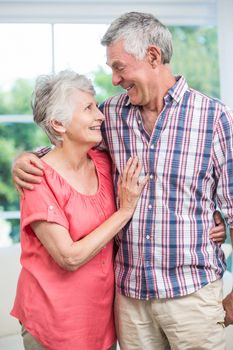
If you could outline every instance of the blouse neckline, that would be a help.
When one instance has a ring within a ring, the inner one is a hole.
[[[88,156],[90,157],[94,164],[97,178],[98,183],[98,187],[96,193],[94,194],[88,194],[82,193],[80,192],[71,185],[62,175],[49,164],[44,160],[41,157],[41,160],[47,169],[51,171],[57,175],[60,179],[69,186],[72,191],[83,197],[88,197],[92,198],[98,196],[101,190],[101,188],[102,186],[100,173],[98,167],[98,162],[97,164],[95,157],[94,152],[95,151],[91,150],[89,151],[88,152]]]

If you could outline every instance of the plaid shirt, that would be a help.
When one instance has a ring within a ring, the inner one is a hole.
[[[126,93],[110,98],[100,107],[106,118],[103,130],[103,136],[113,161],[113,175],[115,184],[129,157],[137,155],[143,164],[142,176],[149,172],[150,179],[141,196],[132,219],[117,238],[119,249],[116,258],[116,282],[119,292],[127,296],[139,299],[162,298],[171,298],[192,293],[208,283],[222,277],[225,267],[225,261],[221,246],[209,240],[209,231],[214,224],[213,213],[217,204],[225,216],[228,223],[233,228],[233,114],[221,103],[189,88],[183,77],[178,77],[177,81],[164,98],[164,107],[158,118],[151,136],[145,131],[139,107],[131,104]]]

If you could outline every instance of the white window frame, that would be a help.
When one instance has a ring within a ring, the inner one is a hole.
[[[109,23],[115,18],[124,12],[137,11],[152,13],[167,25],[216,25],[218,29],[220,80],[220,92],[222,101],[227,104],[233,110],[233,91],[232,87],[233,75],[233,71],[231,66],[233,61],[233,47],[232,43],[233,25],[232,15],[233,13],[233,0],[197,0],[193,1],[189,0],[172,0],[168,1],[148,0],[146,2],[141,0],[103,0],[99,1],[91,0],[18,0],[0,0],[0,23],[46,23],[51,24],[52,38],[52,66],[54,72],[54,24],[61,23],[85,23],[90,24]],[[0,218],[19,218],[19,212],[0,212]],[[8,116],[0,116],[0,123],[8,121],[17,122],[17,116],[12,115]],[[27,122],[31,122],[32,116],[21,116],[21,121]]]

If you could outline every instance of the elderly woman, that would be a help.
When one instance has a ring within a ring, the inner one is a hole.
[[[34,120],[46,133],[55,147],[43,157],[44,174],[40,184],[35,185],[34,191],[24,190],[24,196],[21,200],[21,237],[22,253],[21,257],[22,269],[19,279],[14,307],[11,312],[22,324],[25,349],[74,350],[105,350],[111,348],[116,341],[112,308],[114,295],[113,251],[113,238],[129,220],[133,214],[139,197],[147,181],[146,177],[139,182],[141,166],[136,158],[129,160],[119,182],[120,208],[116,212],[111,175],[111,165],[106,153],[91,149],[102,140],[100,128],[105,116],[97,109],[92,83],[85,77],[69,71],[65,71],[56,75],[44,76],[39,78],[36,84],[33,106]]]

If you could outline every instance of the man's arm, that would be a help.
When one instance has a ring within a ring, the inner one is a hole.
[[[227,295],[224,299],[223,302],[223,306],[225,310],[226,313],[225,318],[225,325],[227,326],[233,324],[233,289],[232,292]],[[233,229],[230,229],[230,232],[232,245],[233,247]],[[233,276],[232,277],[233,279]]]
[[[227,223],[231,229],[230,228],[231,239],[233,243],[233,176],[232,178],[233,170],[233,114],[228,108],[224,108],[220,116],[216,119],[217,123],[215,129],[213,139],[213,161],[215,172],[217,186],[216,191],[216,199],[217,203],[225,218]],[[223,306],[226,312],[225,319],[225,325],[233,324],[233,289],[226,297],[223,301]]]
[[[28,189],[29,190],[33,190],[33,184],[36,183],[40,183],[41,181],[41,176],[43,176],[43,164],[39,158],[34,153],[24,152],[19,155],[15,160],[12,167],[12,179],[18,192],[19,192],[22,197],[23,193],[22,188]]]

